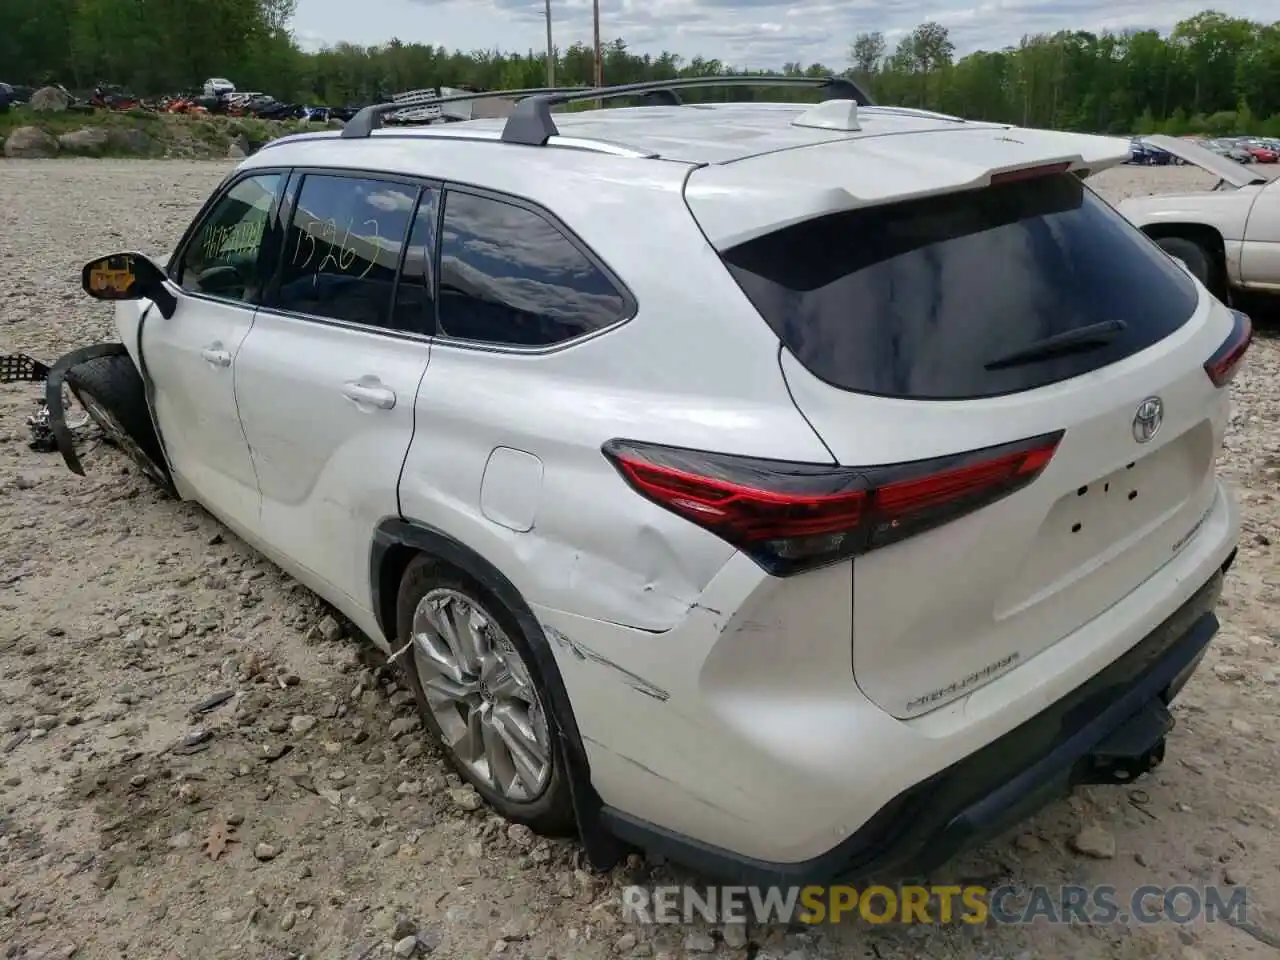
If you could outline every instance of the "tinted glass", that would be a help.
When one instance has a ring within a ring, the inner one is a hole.
[[[184,251],[179,283],[186,291],[254,303],[260,296],[265,271],[260,270],[261,253],[268,234],[268,218],[274,197],[281,183],[281,175],[272,174],[241,180],[215,204]]]
[[[435,334],[435,308],[433,294],[435,239],[437,229],[439,191],[426,186],[422,191],[404,257],[393,309],[392,325],[395,329],[427,335]]]
[[[505,345],[536,346],[558,343],[602,328],[622,318],[626,302],[609,278],[569,239],[541,215],[518,206],[468,194],[448,192],[442,229],[439,298],[440,333],[452,337]]]
[[[286,237],[279,289],[271,303],[275,308],[371,326],[388,326],[393,290],[405,238],[416,209],[418,188],[379,180],[315,175],[304,177]]]
[[[879,395],[923,399],[966,399],[1024,391],[1086,373],[1150,346],[1185,324],[1199,302],[1194,284],[1164,253],[1092,193],[1072,174],[1011,182],[986,189],[842,213],[799,224],[731,249],[724,258],[735,278],[788,349],[816,376],[839,388]],[[1054,335],[1109,320],[1122,320],[1126,329],[1108,343],[1082,352],[991,370],[986,364]]]

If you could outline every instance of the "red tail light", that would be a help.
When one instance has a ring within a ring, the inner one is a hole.
[[[765,570],[780,577],[835,562],[917,535],[986,506],[1031,483],[1046,468],[1063,434],[1059,432],[1014,443],[931,460],[862,468],[784,462],[683,449],[617,439],[604,444],[603,451],[628,483],[642,496],[717,535],[752,556]]]
[[[1231,333],[1204,365],[1204,369],[1216,387],[1220,388],[1230,383],[1238,371],[1252,340],[1253,332],[1250,318],[1240,311],[1232,310],[1233,324]]]

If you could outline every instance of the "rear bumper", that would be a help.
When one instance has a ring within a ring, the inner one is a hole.
[[[1071,693],[979,750],[898,795],[852,835],[827,852],[802,862],[774,863],[742,857],[671,833],[607,807],[601,813],[609,830],[622,839],[708,874],[749,885],[790,885],[928,872],[960,852],[1004,831],[1078,784],[1127,780],[1160,761],[1168,726],[1167,706],[1198,665],[1219,625],[1213,610],[1221,592],[1223,575],[1234,559],[1235,552],[1196,593],[1133,648]]]

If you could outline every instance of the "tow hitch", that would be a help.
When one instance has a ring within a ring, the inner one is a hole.
[[[1086,768],[1079,782],[1085,784],[1119,784],[1128,783],[1159,766],[1164,760],[1167,737],[1176,722],[1162,698],[1150,702],[1096,746],[1085,760]]]

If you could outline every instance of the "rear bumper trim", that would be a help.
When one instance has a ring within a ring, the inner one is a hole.
[[[1187,602],[1130,650],[1078,688],[1005,735],[899,795],[838,846],[810,860],[792,863],[750,859],[670,832],[607,806],[600,813],[606,825],[620,839],[710,875],[753,886],[782,886],[892,875],[915,875],[929,872],[961,851],[1004,832],[1078,784],[1120,781],[1160,763],[1169,724],[1168,705],[1194,670],[1220,625],[1213,611],[1222,590],[1223,573],[1219,569]]]

